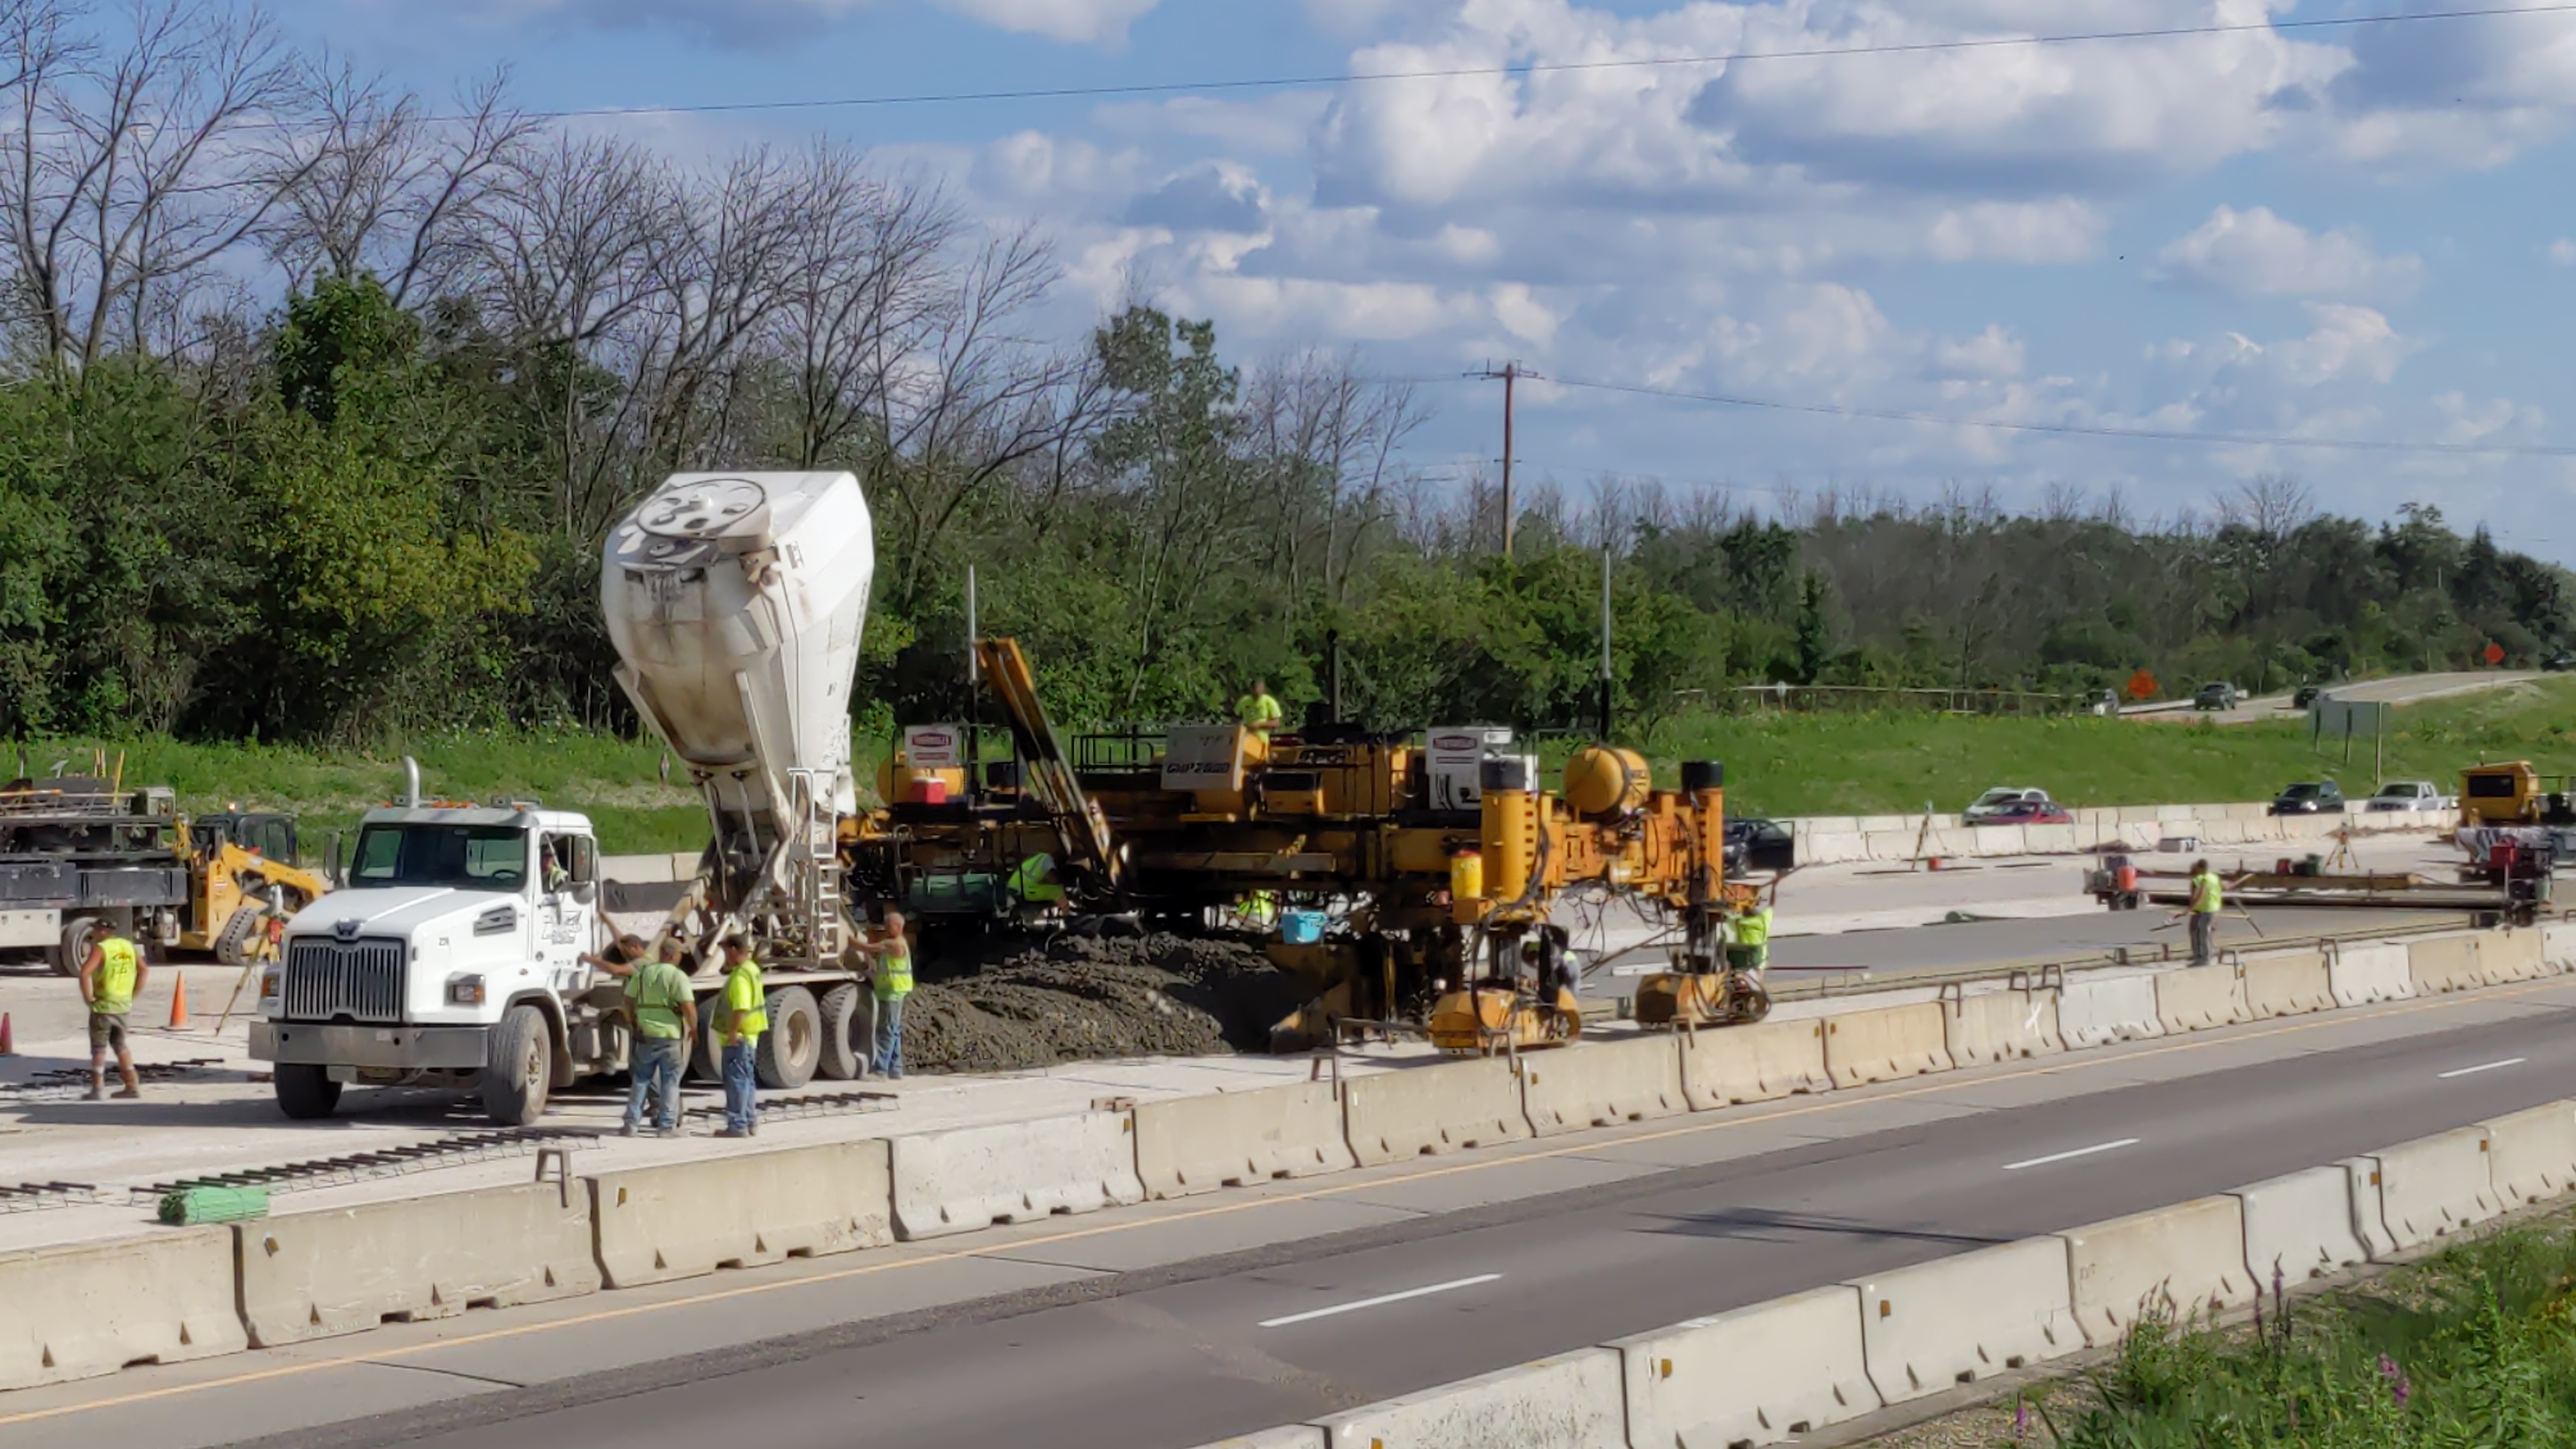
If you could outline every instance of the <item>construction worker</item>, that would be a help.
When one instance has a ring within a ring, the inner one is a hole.
[[[1040,853],[1027,857],[1012,873],[1007,886],[1021,912],[1034,914],[1060,907],[1065,900],[1065,891],[1058,875],[1056,862],[1050,854]]]
[[[1726,956],[1728,969],[1748,975],[1757,983],[1763,982],[1767,972],[1768,942],[1773,923],[1773,910],[1768,900],[1758,900],[1752,904],[1737,908],[1728,918]]]
[[[128,1015],[149,974],[139,948],[129,936],[110,926],[95,938],[79,970],[79,987],[89,1011],[89,1039],[92,1053],[91,1081],[86,1100],[103,1101],[105,1061],[112,1048],[123,1088],[114,1095],[121,1100],[139,1099],[141,1094],[128,1043]]]
[[[748,937],[737,933],[722,942],[727,972],[715,1025],[723,1039],[723,1072],[727,1125],[717,1136],[731,1138],[753,1137],[757,1133],[756,1061],[759,1036],[768,1029],[762,973]]]
[[[2204,857],[2194,861],[2191,871],[2188,909],[2192,965],[2209,965],[2214,959],[2215,923],[2223,907],[2222,881]]]
[[[636,967],[626,989],[634,1011],[636,1031],[632,1054],[632,1085],[621,1134],[632,1137],[639,1132],[648,1094],[655,1096],[657,1135],[668,1138],[679,1135],[680,1077],[699,1026],[694,995],[688,976],[669,960],[657,958]]]
[[[869,939],[859,942],[854,949],[874,959],[871,976],[875,1001],[874,1071],[892,1081],[903,1077],[901,1042],[903,1006],[914,986],[911,946],[905,936],[905,919],[899,911],[888,910],[882,930]]]
[[[1265,679],[1255,678],[1248,693],[1239,700],[1236,707],[1240,723],[1267,745],[1274,733],[1284,722],[1284,706],[1270,691]]]

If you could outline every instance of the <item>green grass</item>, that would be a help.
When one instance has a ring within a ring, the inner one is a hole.
[[[2263,1322],[2249,1330],[2220,1333],[2192,1323],[2150,1318],[2133,1331],[2115,1360],[2050,1400],[2017,1442],[2062,1444],[2069,1449],[2388,1449],[2564,1445],[2576,1441],[2576,1234],[2564,1218],[2450,1248],[2436,1258],[2348,1292],[2301,1304],[2271,1296]]]
[[[1659,780],[1682,758],[1716,759],[1727,765],[1730,807],[1743,814],[1827,816],[1957,811],[1992,785],[2038,786],[2072,806],[2266,800],[2292,781],[2332,777],[2353,795],[2374,790],[2372,740],[2356,737],[2346,764],[2340,739],[2312,745],[2303,716],[2281,722],[2223,726],[2133,719],[2009,719],[1916,713],[1695,715],[1667,722],[1650,741]],[[2544,773],[2576,772],[2576,679],[2548,679],[2390,710],[2386,779],[2429,778],[2455,791],[2459,769],[2480,761],[2529,758]]]
[[[1669,722],[1650,741],[1659,780],[1670,782],[1680,758],[1710,758],[1727,763],[1731,806],[1744,814],[1841,815],[1955,811],[1993,784],[2037,785],[2078,806],[2262,799],[2293,780],[2332,775],[2354,794],[2372,789],[2369,740],[2355,740],[2352,764],[2341,762],[2341,742],[2312,748],[2302,722],[2229,726],[2096,719],[2026,720],[1903,714],[1697,715]],[[692,789],[660,782],[660,746],[588,733],[487,732],[432,738],[373,754],[327,753],[283,746],[195,744],[167,739],[29,741],[24,756],[40,776],[61,758],[86,770],[94,749],[105,748],[112,770],[121,754],[126,783],[172,785],[191,814],[240,805],[299,814],[308,857],[320,859],[334,830],[348,831],[364,811],[400,793],[404,752],[421,760],[428,794],[483,802],[532,799],[590,814],[610,854],[696,850],[705,843],[704,814]],[[2458,769],[2481,759],[2531,758],[2544,772],[2576,772],[2576,679],[2553,679],[2393,710],[2387,775],[2454,783]],[[862,740],[858,768],[864,794],[885,743]],[[15,772],[15,754],[0,754],[0,772]]]

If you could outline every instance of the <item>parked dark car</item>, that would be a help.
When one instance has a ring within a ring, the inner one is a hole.
[[[2322,686],[2312,683],[2300,685],[2293,695],[2293,707],[2299,709],[2307,709],[2319,698],[2323,691]]]
[[[1756,871],[1780,872],[1795,868],[1794,836],[1790,828],[1773,820],[1758,818],[1728,818],[1725,823],[1725,867],[1730,876]]]
[[[2243,696],[2241,690],[2232,683],[2224,681],[2209,681],[2200,686],[2194,697],[2194,707],[2199,710],[2232,710],[2241,703]]]
[[[2270,806],[2270,815],[2281,816],[2328,813],[2339,814],[2346,812],[2346,801],[2338,784],[2331,780],[2319,782],[2301,782],[2288,787]]]
[[[2562,649],[2548,656],[2542,663],[2542,669],[2551,672],[2567,672],[2576,669],[2576,651]]]
[[[2072,825],[2075,817],[2066,807],[2052,800],[2044,799],[2010,802],[1995,809],[1976,823],[1988,825]]]

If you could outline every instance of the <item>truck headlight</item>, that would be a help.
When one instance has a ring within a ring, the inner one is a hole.
[[[282,996],[283,972],[282,967],[272,965],[264,970],[261,978],[260,997],[262,1001],[276,1001]]]
[[[448,983],[447,998],[450,1005],[471,1006],[483,1004],[486,998],[485,978],[476,974],[452,978]]]

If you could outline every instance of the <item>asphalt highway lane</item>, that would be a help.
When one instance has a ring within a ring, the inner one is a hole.
[[[984,1261],[1068,1275],[1051,1285],[860,1323],[878,1279],[847,1280],[844,1328],[728,1350],[670,1355],[690,1305],[487,1345],[406,1354],[404,1371],[457,1379],[444,1399],[326,1426],[328,1396],[266,1443],[303,1446],[432,1445],[447,1449],[696,1449],[725,1442],[779,1449],[997,1445],[1175,1449],[1398,1394],[1839,1279],[2185,1200],[2572,1094],[2576,982],[2550,984],[2283,1021],[1701,1116],[1313,1183],[1217,1209],[1239,1223],[1276,1211],[1315,1228],[1228,1251],[1154,1250],[1210,1220],[1097,1231],[1068,1219],[1025,1243],[965,1249]],[[41,1423],[45,1442],[92,1442],[113,1424],[76,1413]],[[237,1411],[250,1384],[207,1391],[193,1408],[200,1426]],[[581,1354],[627,1366],[571,1375],[563,1364]]]

